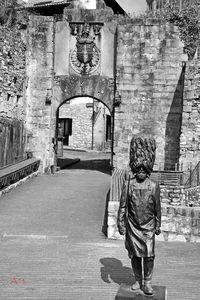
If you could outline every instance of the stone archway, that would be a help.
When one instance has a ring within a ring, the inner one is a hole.
[[[105,76],[96,75],[88,77],[82,76],[78,76],[73,74],[69,76],[62,76],[56,77],[54,88],[54,99],[58,108],[60,106],[68,99],[71,99],[77,97],[83,97],[85,96],[94,98],[101,102],[109,108],[110,112],[112,112],[113,106],[114,88],[113,79]]]
[[[66,99],[58,105],[56,112],[55,144],[56,145],[58,161],[65,158],[68,153],[70,156],[70,151],[76,153],[84,151],[90,153],[98,159],[104,156],[112,162],[112,142],[113,138],[112,117],[113,119],[112,109],[101,100],[87,95],[88,96],[79,96]]]
[[[54,83],[53,94],[53,105],[52,110],[53,108],[52,121],[53,129],[55,133],[55,142],[57,148],[58,129],[57,124],[58,126],[58,113],[59,107],[61,107],[67,100],[76,98],[77,97],[90,97],[99,101],[105,105],[109,109],[111,116],[112,135],[111,140],[111,166],[113,161],[113,148],[114,120],[113,100],[114,102],[114,89],[113,78],[99,75],[87,76],[80,76],[74,74],[67,76],[59,76],[55,77]]]

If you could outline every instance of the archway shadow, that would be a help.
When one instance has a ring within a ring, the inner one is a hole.
[[[185,72],[186,68],[185,65],[184,65],[180,74],[179,80],[178,80],[176,88],[174,92],[173,99],[171,105],[170,110],[168,114],[166,122],[165,139],[165,159],[164,170],[175,170],[175,165],[178,164],[179,160],[180,150],[180,138],[182,122],[183,106],[183,94],[184,88]]]
[[[119,260],[113,257],[106,257],[100,259],[100,262],[103,266],[100,268],[101,278],[104,282],[108,283],[108,284],[112,282],[116,283],[119,285],[124,284],[128,285],[132,285],[135,281],[135,280],[132,269],[128,267],[123,266],[122,262]]]
[[[70,166],[65,167],[65,169],[78,169],[93,170],[97,171],[110,175],[112,174],[112,169],[110,165],[110,159],[93,159],[89,160],[81,160],[74,164]],[[64,170],[64,167],[63,168]]]

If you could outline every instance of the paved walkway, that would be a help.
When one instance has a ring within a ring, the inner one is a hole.
[[[133,283],[133,278],[129,260],[122,241],[112,241],[105,238],[101,231],[103,224],[107,192],[109,188],[110,176],[102,172],[87,170],[74,170],[63,170],[53,175],[36,177],[0,198],[0,299],[7,300],[114,300],[120,285],[124,283],[129,284]],[[157,255],[154,276],[154,285],[166,285],[168,289],[168,300],[199,300],[200,288],[200,244],[157,242],[156,251]]]

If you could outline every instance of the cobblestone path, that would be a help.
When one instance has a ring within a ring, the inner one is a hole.
[[[117,241],[107,240],[102,232],[107,192],[109,188],[110,176],[97,171],[83,170],[63,170],[54,175],[44,176],[39,176],[20,186],[8,194],[0,198],[0,295],[1,300],[114,300],[121,283],[131,284],[133,280],[132,272],[123,241]],[[158,285],[166,285],[168,289],[168,300],[199,300],[200,288],[199,284],[200,274],[200,244],[157,242],[156,250],[157,256],[153,284]]]

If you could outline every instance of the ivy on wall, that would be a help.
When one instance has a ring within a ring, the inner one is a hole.
[[[175,1],[170,3],[165,6],[165,10],[164,15],[166,20],[174,24],[178,27],[181,41],[184,43],[184,52],[188,54],[188,58],[189,60],[193,59],[194,56],[197,48],[199,44],[200,32],[200,4],[198,0],[192,0],[194,1],[188,0],[190,1],[184,1],[183,4],[183,8],[181,8],[177,5]]]
[[[3,25],[11,25],[14,21],[16,18],[16,7],[18,6],[17,4],[17,0],[12,0],[8,1],[2,1],[0,9],[0,24]]]

